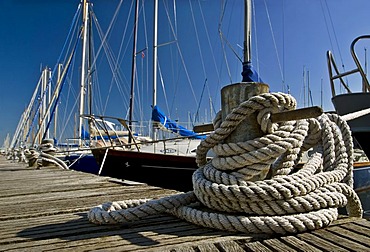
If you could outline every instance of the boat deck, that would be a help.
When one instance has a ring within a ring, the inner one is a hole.
[[[172,194],[177,192],[143,184],[125,184],[107,177],[102,177],[70,170],[63,170],[53,167],[38,169],[28,167],[24,164],[12,163],[0,155],[0,251],[45,251],[49,250],[66,251],[87,251],[91,250],[118,251],[267,251],[369,251],[370,239],[370,220],[354,218],[342,218],[327,228],[295,235],[282,236],[252,235],[225,232],[199,227],[171,216],[163,215],[155,216],[127,225],[100,226],[89,223],[87,219],[87,211],[92,207],[108,201],[160,197]]]

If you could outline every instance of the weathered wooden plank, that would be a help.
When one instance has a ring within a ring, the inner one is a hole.
[[[287,236],[285,237],[284,237],[279,238],[285,242],[285,243],[289,244],[289,246],[295,249],[295,250],[309,252],[318,252],[322,251],[314,247],[302,240],[301,240],[294,236]]]
[[[314,233],[317,235],[319,235],[324,239],[330,240],[332,243],[337,244],[337,245],[350,250],[361,251],[365,251],[369,249],[369,248],[351,240],[349,240],[341,236],[339,236],[329,231],[330,230],[330,226],[329,228],[324,230],[325,229],[318,230]]]
[[[267,239],[263,241],[264,242],[262,243],[271,248],[273,248],[274,251],[280,251],[284,252],[293,251],[291,252],[296,251],[295,249],[287,245],[280,240],[276,238],[274,239]]]
[[[193,247],[189,246],[183,247],[184,246],[181,246],[174,248],[169,251],[174,252],[194,252],[194,251]]]
[[[370,237],[370,232],[369,228],[366,228],[362,226],[358,225],[356,224],[358,223],[348,223],[345,225],[343,225],[343,228],[350,230],[353,232],[363,235],[367,237]]]
[[[317,236],[311,233],[305,233],[301,234],[297,234],[298,238],[303,240],[309,244],[323,251],[334,251],[343,252],[348,251],[348,250],[331,242],[327,240]]]
[[[216,244],[216,246],[221,248],[220,251],[236,252],[240,252],[245,250],[235,241],[231,240],[227,241],[223,241]]]
[[[359,225],[370,229],[370,220],[362,219],[354,221],[354,223],[355,223]]]
[[[202,252],[218,251],[219,251],[215,244],[213,243],[207,243],[205,244],[201,244],[197,246],[197,251]]]
[[[229,233],[200,227],[168,215],[151,216],[141,220],[125,225],[100,226],[89,223],[86,216],[87,211],[92,207],[105,202],[129,199],[150,198],[157,198],[176,193],[176,191],[153,187],[144,184],[124,185],[117,181],[113,183],[109,178],[67,170],[53,168],[37,169],[25,167],[19,163],[4,164],[4,160],[0,156],[0,250],[27,251],[42,251],[47,250],[70,251],[82,250],[109,251],[223,251],[337,251],[360,250],[369,247],[370,231],[369,221],[352,218],[344,218],[325,229],[285,237],[262,235],[253,235]]]
[[[246,246],[247,251],[258,252],[272,252],[272,250],[267,247],[259,241],[254,241],[256,242],[249,242],[244,244],[245,248]]]
[[[58,249],[60,245],[64,249],[66,244],[59,244],[58,239],[63,238],[62,239],[67,240],[69,245],[73,247],[82,245],[86,246],[86,244],[93,243],[92,249],[95,249],[102,245],[101,240],[112,242],[113,241],[119,245],[145,244],[150,236],[156,242],[167,244],[166,240],[172,243],[174,239],[179,242],[183,239],[187,241],[191,241],[206,238],[202,234],[209,234],[218,236],[227,234],[222,232],[199,228],[186,222],[181,222],[175,221],[171,223],[163,225],[158,225],[158,219],[151,224],[143,220],[141,225],[137,227],[134,225],[128,229],[111,226],[98,226],[91,224],[90,228],[71,230],[65,232],[61,231],[57,232],[58,233],[45,234],[32,233],[31,238],[37,237],[41,241],[32,241],[8,246],[7,249],[13,248],[14,249],[21,247],[29,247],[42,246],[43,249],[51,246]],[[110,230],[97,230],[103,227]],[[101,231],[97,234],[95,231]],[[131,241],[128,244],[126,240]]]
[[[368,229],[367,235],[369,236],[362,235],[352,231],[339,226],[329,227],[330,232],[334,233],[337,235],[345,238],[349,240],[347,241],[355,242],[356,244],[360,244],[359,243],[365,246],[369,246],[370,244],[370,233]]]
[[[87,211],[92,207],[105,202],[139,198],[137,193],[133,191],[132,192],[122,189],[121,191],[107,192],[92,191],[88,190],[83,193],[76,193],[77,195],[73,197],[73,193],[60,194],[59,197],[54,195],[44,198],[48,198],[48,200],[42,199],[39,201],[32,202],[32,197],[29,198],[27,202],[15,201],[8,202],[0,206],[0,220],[3,220],[15,218],[23,218],[64,213]],[[167,196],[168,192],[161,190],[149,190],[139,195],[139,196],[145,198],[150,198],[144,196],[160,197]],[[10,209],[14,209],[16,205],[16,211],[9,211]],[[34,210],[38,208],[38,212]]]
[[[52,224],[47,224],[31,227],[24,229],[19,229],[15,232],[5,234],[2,237],[1,241],[6,243],[26,241],[34,239],[48,239],[68,236],[76,234],[76,235],[80,234],[102,232],[120,229],[125,228],[119,225],[95,225],[88,222],[86,218],[80,218],[72,221]],[[159,221],[165,226],[174,225],[178,227],[182,225],[177,222],[177,219],[169,216],[159,216],[148,218],[135,222],[135,227],[146,226],[152,225],[156,226]],[[91,237],[94,237],[94,233]]]

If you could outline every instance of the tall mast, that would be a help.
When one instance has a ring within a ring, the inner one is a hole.
[[[244,19],[244,51],[243,68],[242,75],[243,77],[242,82],[261,82],[257,72],[253,70],[252,66],[251,53],[251,33],[252,11],[252,5],[251,0],[245,0]]]
[[[57,128],[58,112],[58,105],[55,110],[54,121],[54,136],[56,139],[57,135]],[[57,79],[57,83],[60,83],[61,81],[62,75],[62,71],[63,65],[59,63],[58,66]],[[57,86],[58,91],[59,90],[59,86]]]
[[[84,114],[84,103],[86,90],[85,86],[86,76],[86,60],[87,48],[88,20],[89,4],[87,0],[83,0],[83,25],[82,30],[83,28],[82,47],[82,59],[81,70],[80,91],[80,109],[79,114],[82,115]],[[79,137],[79,146],[83,145],[82,144],[82,131],[83,123],[81,115],[79,118],[79,126],[78,131]]]
[[[132,65],[131,84],[130,102],[130,106],[129,111],[130,109],[129,118],[129,129],[132,130],[133,113],[134,105],[134,93],[135,95],[134,88],[135,84],[136,64],[136,56],[137,32],[138,26],[137,28],[138,14],[139,7],[138,2],[140,0],[136,0],[135,7],[134,27],[133,50]],[[132,140],[131,138],[131,134],[129,134],[129,142],[130,144]]]
[[[87,76],[88,90],[88,114],[91,115],[92,115],[93,94],[92,89],[92,73],[91,69],[92,63],[91,61],[93,57],[92,56],[92,35],[91,37],[92,31],[92,20],[90,17],[89,22],[89,31],[88,31],[90,35],[88,41],[88,50],[89,48],[88,57],[88,67],[87,71],[88,77]]]
[[[245,28],[244,35],[244,60],[243,64],[252,62],[251,61],[251,21],[252,13],[251,8],[252,10],[251,0],[245,0],[245,5],[244,26],[244,30]]]
[[[158,29],[157,31],[158,21],[158,0],[154,0],[154,4],[153,31],[153,99],[153,109],[157,104],[157,35]],[[155,128],[153,123],[153,140],[156,140],[157,136],[156,128]]]

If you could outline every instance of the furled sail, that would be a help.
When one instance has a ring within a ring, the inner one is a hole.
[[[159,123],[165,127],[167,129],[174,133],[176,133],[182,136],[194,138],[199,139],[203,139],[206,137],[203,135],[199,135],[193,131],[189,130],[168,118],[158,107],[159,106],[154,106],[153,110],[152,111],[152,121]]]
[[[246,82],[258,82],[263,83],[262,79],[259,76],[257,72],[253,67],[251,63],[252,62],[247,62],[243,64],[243,73],[242,71],[243,80],[241,81]]]

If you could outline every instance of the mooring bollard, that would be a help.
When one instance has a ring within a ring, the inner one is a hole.
[[[221,91],[221,99],[222,117],[222,121],[224,121],[227,115],[235,108],[239,106],[242,102],[246,101],[252,97],[260,94],[269,92],[269,86],[266,84],[258,82],[241,82],[225,86]],[[257,121],[257,113],[253,113],[245,118],[236,128],[224,141],[224,143],[232,143],[243,142],[257,138],[263,136],[263,133]],[[265,178],[268,172],[266,169],[266,172],[262,173],[254,179],[259,180]]]
[[[55,156],[56,152],[56,150],[53,145],[54,141],[53,139],[43,139],[40,146],[41,153],[42,152],[48,155]],[[54,166],[55,164],[46,160],[43,157],[42,162],[42,166]]]
[[[31,167],[37,167],[38,153],[33,147],[30,148],[25,150],[26,159],[28,160],[28,166]]]
[[[269,92],[269,86],[266,84],[258,82],[241,82],[225,86],[221,91],[221,98],[222,118],[222,122],[229,113],[241,103],[245,101],[254,96]],[[252,114],[242,121],[234,131],[225,139],[224,143],[231,143],[242,142],[256,138],[262,136],[263,134],[258,123],[257,124],[256,114]]]

